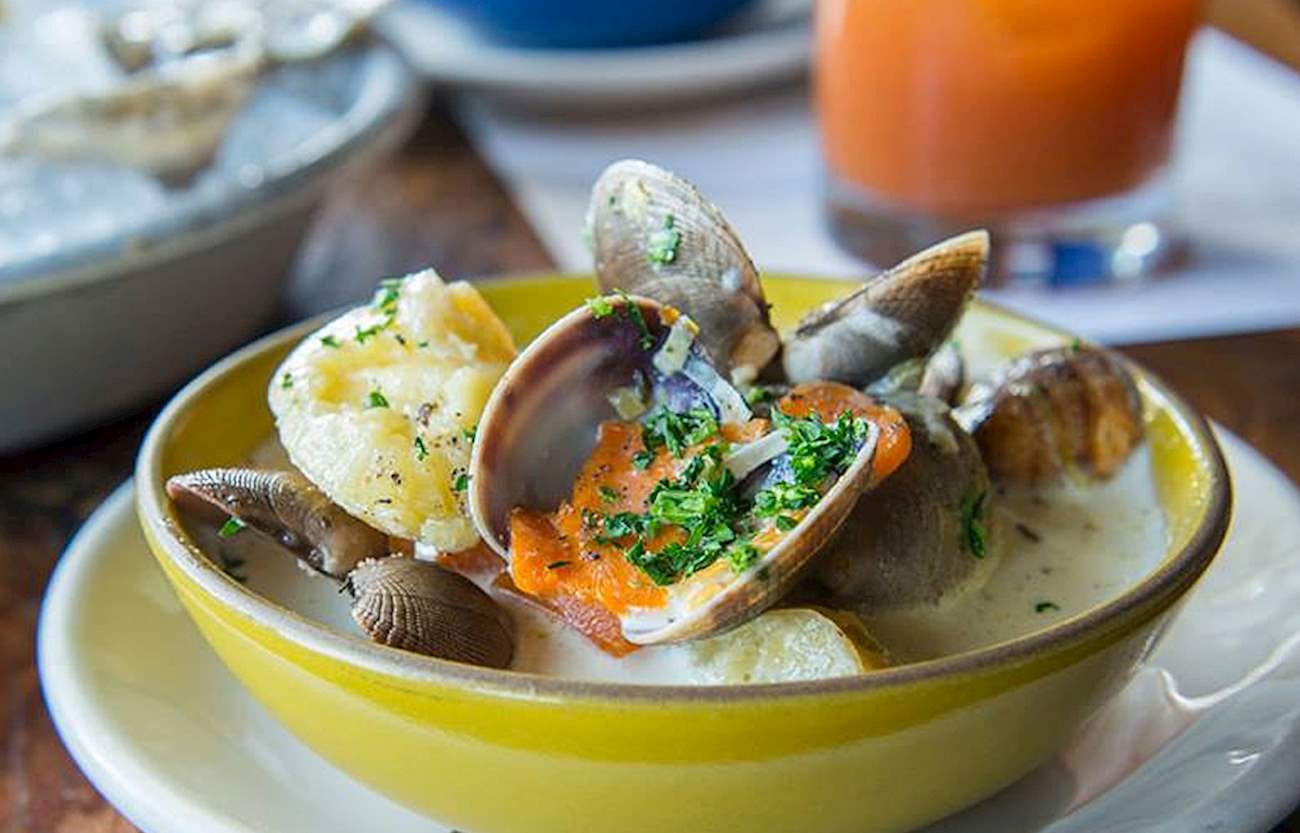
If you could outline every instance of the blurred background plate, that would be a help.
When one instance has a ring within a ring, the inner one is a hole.
[[[399,47],[420,73],[431,80],[491,93],[512,102],[550,109],[585,110],[668,104],[742,90],[799,76],[807,67],[811,47],[810,0],[762,0],[696,39],[661,45],[596,48],[547,48],[510,43],[492,36],[430,0],[400,0],[379,19],[377,27]]]
[[[256,93],[228,130],[213,165],[182,186],[166,186],[141,173],[103,164],[0,160],[0,364],[0,455],[106,420],[165,392],[271,323],[309,221],[329,185],[397,144],[414,124],[421,103],[413,74],[392,48],[375,42],[339,53],[320,62],[280,67],[259,81]]]

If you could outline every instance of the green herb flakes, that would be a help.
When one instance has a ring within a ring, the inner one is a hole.
[[[568,560],[558,560],[547,564],[547,570],[553,570],[565,567],[572,563]]]
[[[602,319],[611,315],[614,311],[614,306],[612,302],[608,297],[598,296],[586,300],[586,305],[596,319]]]
[[[453,482],[452,487],[453,491],[459,493],[466,491],[468,487],[470,478],[468,474],[464,472],[458,473]]]
[[[373,305],[381,311],[391,315],[395,315],[397,305],[400,299],[400,294],[405,278],[388,278],[380,281],[379,286],[374,297]]]
[[[982,558],[986,556],[988,532],[985,515],[987,492],[982,492],[969,495],[963,502],[961,507],[962,541],[966,549],[976,558]]]
[[[379,408],[389,408],[390,404],[384,395],[378,390],[372,390],[367,394],[366,401],[366,409]]]
[[[740,542],[729,547],[725,556],[734,572],[742,572],[752,566],[759,556],[759,551],[755,546],[747,542]]]
[[[288,372],[284,372],[281,377],[280,382],[280,387],[283,389],[289,389],[293,387],[294,381],[293,376]]]
[[[841,474],[850,466],[867,436],[868,426],[865,420],[846,411],[833,423],[825,423],[814,414],[803,418],[792,417],[780,411],[773,411],[772,418],[776,425],[785,434],[791,466],[797,483],[811,485],[820,483],[829,476]]]
[[[652,264],[663,265],[673,262],[676,258],[681,239],[681,234],[675,227],[675,216],[668,213],[664,218],[663,227],[652,231],[647,240],[647,257]]]
[[[417,461],[423,461],[430,455],[426,444],[422,437],[417,436],[414,440],[415,453]]]
[[[336,349],[340,347],[340,344],[335,336],[331,335],[328,335],[321,337],[320,341],[324,346]]]
[[[615,503],[619,498],[619,492],[611,487],[602,484],[598,489],[601,499],[606,503]]]
[[[229,516],[218,530],[218,536],[222,538],[230,538],[237,534],[246,527],[245,522],[233,515]]]
[[[1051,601],[1040,601],[1034,605],[1035,612],[1040,614],[1051,611],[1060,611],[1061,609],[1059,605]]]
[[[684,413],[677,413],[661,405],[650,413],[642,422],[642,439],[647,451],[654,452],[666,447],[672,456],[679,458],[688,447],[704,442],[717,434],[719,427],[717,420],[707,409],[697,408]]]
[[[622,302],[621,310],[624,316],[636,326],[641,334],[640,345],[644,351],[650,351],[655,346],[655,339],[649,328],[639,305],[623,291],[619,290],[618,295]]]

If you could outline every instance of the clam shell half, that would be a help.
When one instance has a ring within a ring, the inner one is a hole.
[[[582,465],[594,447],[600,422],[618,418],[608,395],[648,372],[653,352],[645,350],[643,337],[662,341],[676,312],[654,301],[630,296],[618,303],[634,304],[647,328],[643,332],[632,316],[621,313],[598,315],[582,307],[556,322],[521,353],[502,378],[482,413],[472,458],[469,504],[474,524],[485,542],[510,561],[510,514],[515,507],[551,511],[568,497]],[[679,641],[712,635],[745,622],[776,602],[793,583],[807,563],[832,538],[864,492],[872,486],[871,465],[879,431],[873,426],[853,463],[801,522],[746,570],[738,574],[721,561],[671,586],[665,607],[632,609],[618,616],[626,639],[641,644]],[[683,373],[654,379],[656,399],[693,402],[719,410],[718,393],[698,384],[703,374],[687,379]],[[714,381],[735,393],[715,375]]]

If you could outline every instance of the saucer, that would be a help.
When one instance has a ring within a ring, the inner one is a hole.
[[[763,0],[708,37],[664,45],[595,49],[548,49],[519,47],[493,42],[429,0],[401,0],[380,17],[376,27],[399,49],[418,72],[430,80],[489,93],[499,98],[546,109],[583,110],[661,105],[743,91],[755,86],[798,77],[808,66],[812,41],[809,0]]]
[[[1300,771],[1300,571],[1294,570],[1300,543],[1300,492],[1245,442],[1219,429],[1237,495],[1236,521],[1224,550],[1190,597],[1147,666],[1056,758],[1001,794],[925,829],[925,833],[1077,833],[1108,831],[1254,833],[1267,830],[1293,808]],[[199,636],[147,551],[134,514],[132,486],[121,486],[95,513],[69,545],[49,585],[38,630],[38,661],[43,690],[56,727],[81,769],[110,802],[146,833],[351,833],[363,829],[395,833],[447,833],[443,828],[356,783],[298,742],[241,688]]]

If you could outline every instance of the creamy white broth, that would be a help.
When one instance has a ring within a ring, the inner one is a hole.
[[[917,661],[982,647],[1021,636],[1082,612],[1120,593],[1155,567],[1167,546],[1167,533],[1155,492],[1149,450],[1143,445],[1115,478],[1103,483],[1069,483],[1044,488],[1008,490],[998,495],[991,523],[998,556],[990,557],[966,589],[937,604],[876,615],[867,620],[868,629],[898,661]],[[520,600],[486,588],[512,614],[517,628],[513,669],[574,679],[670,684],[714,682],[707,667],[697,664],[690,645],[647,647],[623,658],[610,657],[557,619]],[[195,530],[205,551],[240,564],[232,571],[244,577],[250,589],[310,619],[345,632],[361,635],[349,616],[349,603],[334,580],[312,573],[270,541],[249,531],[223,540],[211,530]],[[251,465],[272,468],[288,466],[279,444],[271,440],[250,458]]]
[[[985,573],[983,584],[952,595],[939,604],[876,615],[866,621],[869,630],[902,662],[928,659],[982,647],[1019,637],[1080,613],[1120,594],[1150,572],[1163,556],[1169,539],[1155,490],[1149,448],[1143,444],[1115,477],[1108,481],[1002,490],[991,507],[998,561]]]

